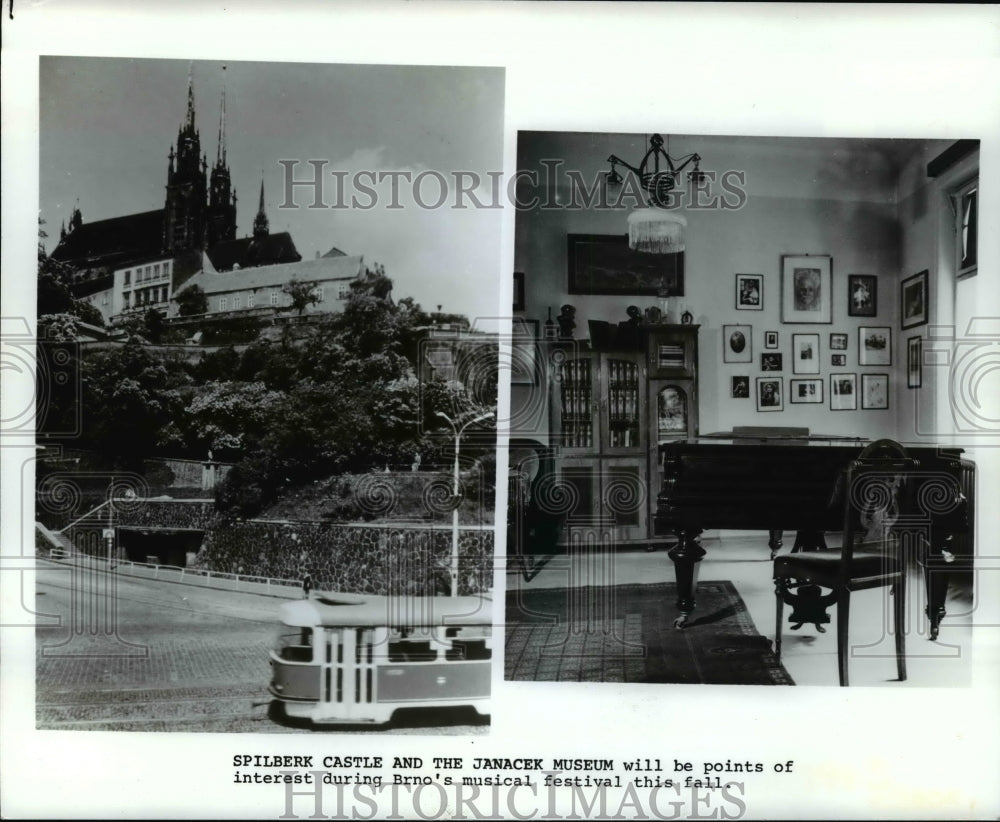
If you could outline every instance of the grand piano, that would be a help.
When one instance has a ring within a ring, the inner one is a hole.
[[[667,552],[674,564],[678,591],[676,628],[684,628],[695,607],[696,564],[707,554],[698,537],[705,529],[758,529],[768,533],[772,559],[782,544],[782,531],[796,531],[794,550],[813,550],[824,546],[824,532],[842,528],[842,507],[830,504],[838,476],[850,461],[856,459],[866,444],[864,439],[809,434],[808,429],[744,428],[664,443],[658,447],[663,480],[654,517],[654,532],[658,537],[675,536],[677,541]],[[930,638],[935,640],[944,614],[949,571],[972,566],[975,464],[961,458],[962,449],[920,445],[906,447],[909,456],[919,461],[917,485],[926,487],[926,492],[915,496],[923,501],[928,523],[928,551],[919,559],[925,570]],[[935,506],[934,500],[964,499],[961,505]]]

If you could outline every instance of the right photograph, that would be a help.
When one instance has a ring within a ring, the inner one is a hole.
[[[976,591],[976,460],[990,433],[973,389],[991,366],[975,327],[973,280],[977,275],[979,140],[521,131],[518,135],[508,495],[505,678],[520,681],[887,687],[969,686]],[[943,326],[954,329],[946,341],[934,330]]]

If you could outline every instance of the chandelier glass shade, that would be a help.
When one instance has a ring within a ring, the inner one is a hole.
[[[686,218],[675,212],[650,206],[636,209],[628,216],[629,247],[634,250],[647,253],[666,254],[685,251],[685,230],[687,223]]]

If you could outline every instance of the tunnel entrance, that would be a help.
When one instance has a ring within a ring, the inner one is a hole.
[[[154,563],[179,567],[187,567],[189,555],[195,555],[201,546],[205,531],[198,529],[170,528],[149,528],[117,527],[117,544],[128,560],[139,563]]]

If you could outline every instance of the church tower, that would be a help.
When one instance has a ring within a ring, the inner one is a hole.
[[[164,212],[163,251],[169,253],[203,248],[205,240],[207,159],[201,154],[200,137],[195,124],[193,77],[189,71],[188,93],[186,117],[178,133],[175,153],[173,145],[169,154],[168,177]]]
[[[264,184],[262,175],[260,190],[259,207],[253,225],[253,236],[256,241],[269,235],[269,221],[265,213],[264,196]]]
[[[226,107],[225,89],[223,88],[220,107],[219,134],[216,161],[211,170],[209,186],[209,198],[206,234],[206,245],[210,247],[218,242],[236,239],[236,195],[231,183],[230,171],[227,164],[225,127]]]

